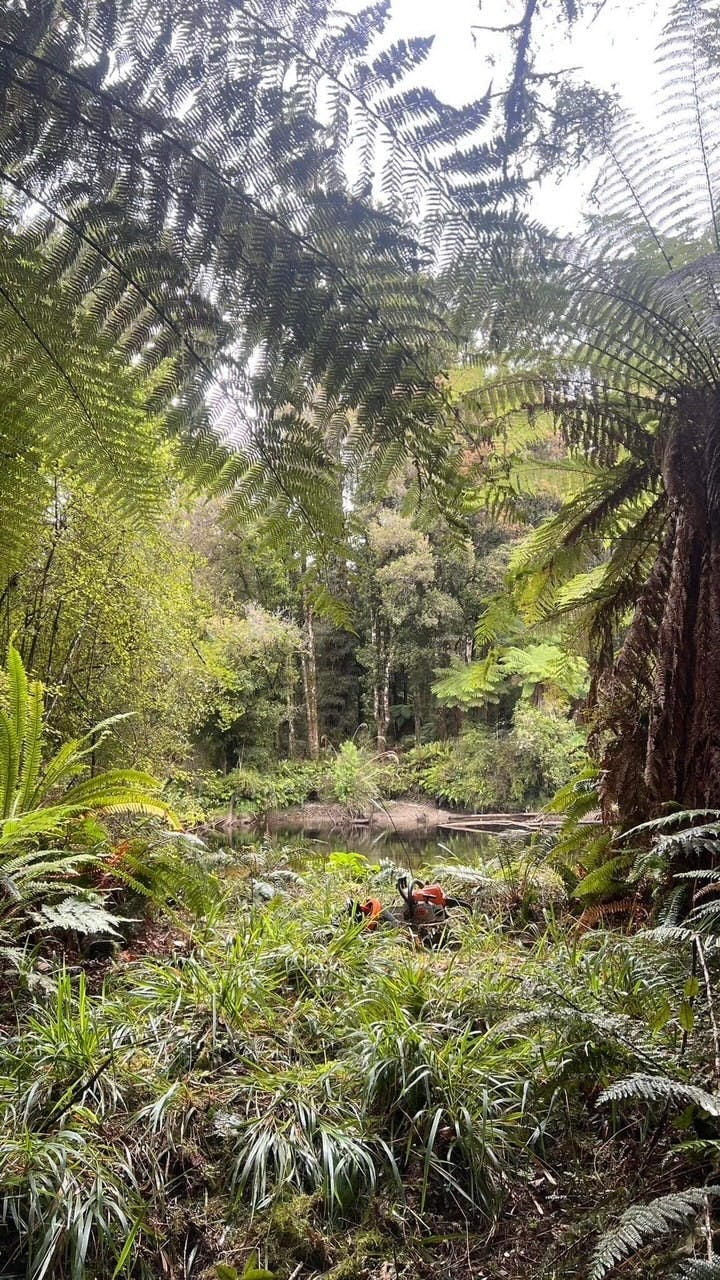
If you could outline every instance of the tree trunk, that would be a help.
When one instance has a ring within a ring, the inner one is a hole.
[[[374,699],[377,710],[375,717],[378,733],[377,741],[378,751],[383,751],[387,749],[387,734],[389,726],[389,676],[391,676],[392,660],[389,651],[389,637],[386,627],[379,625],[379,642],[377,684],[375,691]]]
[[[294,682],[293,657],[288,655],[286,666],[286,712],[288,727],[288,753],[290,760],[295,757],[296,742],[295,723]]]
[[[390,686],[391,662],[389,629],[380,614],[376,611],[373,615],[371,627],[371,642],[374,652],[373,703],[373,716],[376,727],[376,749],[381,752],[387,748],[387,734],[390,722]]]
[[[720,807],[720,488],[711,479],[718,466],[711,443],[716,432],[710,427],[703,433],[704,448],[698,448],[698,430],[677,427],[665,446],[663,474],[670,504],[664,539],[625,640],[610,672],[597,682],[597,741],[603,745],[601,795],[604,817],[627,826],[667,811],[669,802],[684,808]]]
[[[316,641],[313,610],[305,596],[305,616],[306,646],[302,661],[302,668],[307,724],[307,734],[308,754],[312,760],[318,760],[320,753],[320,735],[318,701],[317,666]]]

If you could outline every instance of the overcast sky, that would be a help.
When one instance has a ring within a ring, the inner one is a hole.
[[[554,27],[548,24],[541,32],[542,70],[581,67],[580,76],[603,89],[617,89],[626,107],[646,120],[652,120],[652,98],[655,79],[653,67],[654,46],[663,22],[669,12],[671,0],[607,0],[596,21],[577,24],[569,40],[560,40]],[[502,40],[471,29],[479,24],[500,25],[517,16],[525,6],[512,0],[392,0],[391,30],[392,35],[435,34],[435,44],[421,77],[446,101],[458,105],[480,95],[494,77],[500,82],[502,70]],[[584,199],[591,183],[589,175],[575,176],[558,185],[553,180],[543,185],[533,205],[537,215],[561,229],[570,231],[578,224]]]

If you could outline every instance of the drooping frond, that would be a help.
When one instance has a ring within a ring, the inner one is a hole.
[[[659,56],[665,89],[653,137],[631,120],[608,143],[609,160],[596,193],[601,212],[585,238],[557,249],[541,274],[531,269],[508,283],[498,338],[520,334],[520,350],[468,396],[469,432],[484,441],[485,467],[500,499],[513,495],[513,456],[506,443],[516,423],[550,415],[563,445],[589,469],[588,479],[515,555],[512,586],[525,620],[544,625],[561,617],[585,637],[593,666],[591,750],[602,760],[601,802],[604,819],[630,826],[670,801],[683,807],[714,803],[720,768],[720,630],[716,603],[720,570],[720,367],[718,337],[720,330],[720,95],[717,76],[716,6],[701,0],[679,0],[672,11]],[[524,466],[528,454],[519,448],[515,455]]]
[[[430,287],[426,271],[456,253],[457,236],[471,234],[488,251],[502,220],[503,185],[492,150],[477,149],[489,102],[453,109],[405,81],[430,48],[427,41],[400,42],[386,50],[375,46],[388,12],[385,4],[340,17],[325,4],[280,6],[268,0],[237,8],[215,0],[163,1],[153,7],[131,0],[110,6],[95,0],[66,10],[61,24],[42,6],[3,5],[0,66],[6,98],[0,129],[0,173],[9,225],[23,222],[50,274],[114,348],[152,380],[147,407],[165,412],[167,429],[189,442],[204,479],[218,471],[213,445],[217,432],[240,456],[221,477],[221,490],[237,482],[236,513],[267,507],[270,519],[292,526],[322,507],[323,476],[337,460],[327,443],[352,408],[354,427],[341,432],[341,458],[387,476],[403,456],[412,456],[425,480],[440,476],[448,441],[446,397],[434,378],[443,351],[454,344],[445,305]],[[314,430],[304,458],[293,471],[289,461],[309,416]],[[64,346],[55,353],[59,378],[67,374]]]
[[[598,1099],[598,1103],[631,1099],[640,1099],[644,1101],[657,1102],[671,1101],[682,1107],[693,1105],[701,1108],[709,1114],[715,1116],[720,1115],[720,1097],[709,1093],[701,1088],[663,1076],[635,1075],[610,1086],[602,1092]]]
[[[0,363],[4,372],[0,411],[0,490],[7,516],[0,531],[0,581],[6,581],[20,563],[53,497],[53,475],[67,470],[102,493],[111,494],[120,520],[152,515],[159,504],[163,477],[158,455],[161,436],[159,422],[148,414],[147,401],[156,383],[137,368],[127,366],[111,339],[99,337],[92,320],[73,305],[70,288],[49,278],[47,265],[22,235],[0,231],[3,268],[0,284]]]

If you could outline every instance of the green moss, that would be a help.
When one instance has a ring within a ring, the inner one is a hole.
[[[317,1219],[318,1204],[317,1198],[309,1195],[297,1194],[281,1200],[273,1208],[269,1224],[271,1252],[277,1266],[289,1253],[295,1262],[300,1262],[314,1270],[325,1271],[330,1261],[331,1255],[327,1238],[318,1226]]]
[[[378,1228],[360,1231],[346,1243],[346,1254],[327,1274],[327,1280],[366,1280],[369,1265],[386,1255],[388,1250],[388,1240]]]

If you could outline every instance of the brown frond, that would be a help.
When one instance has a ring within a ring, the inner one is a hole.
[[[581,933],[588,931],[599,924],[604,925],[609,918],[627,917],[628,923],[635,924],[648,919],[648,910],[637,897],[626,897],[613,902],[597,904],[585,909],[576,924],[576,930]]]

